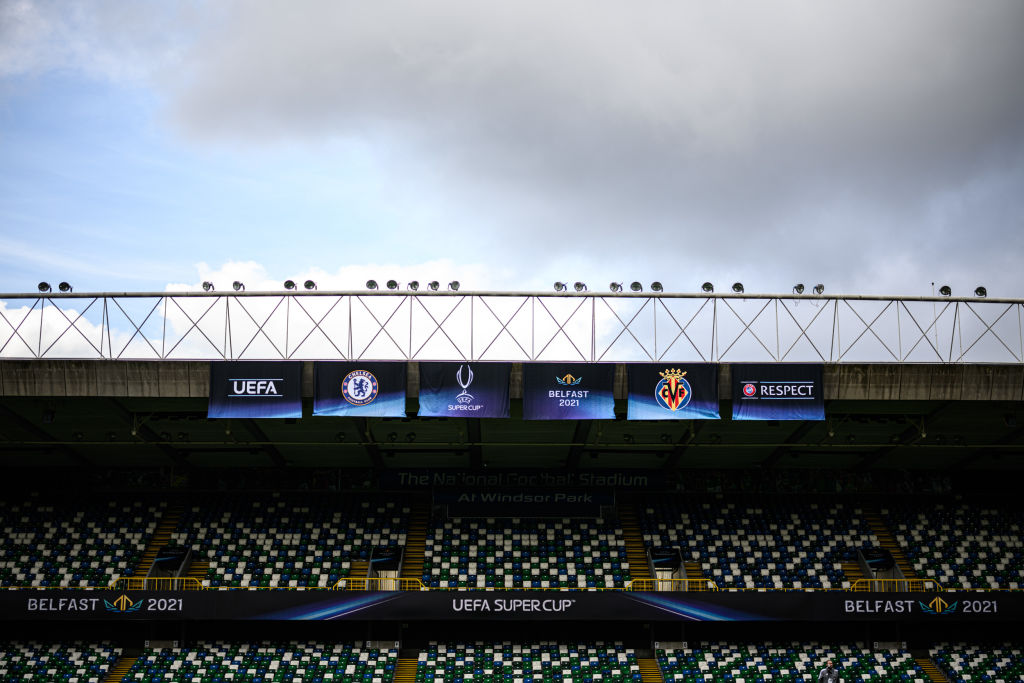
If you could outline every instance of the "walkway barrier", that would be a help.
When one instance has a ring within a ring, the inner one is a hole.
[[[186,591],[199,591],[207,589],[200,580],[194,577],[120,577],[110,584],[109,589],[114,590],[163,590]]]
[[[646,592],[655,591],[676,591],[699,592],[720,591],[719,587],[713,580],[705,578],[697,579],[660,579],[638,578],[627,583],[625,590]]]
[[[936,580],[929,578],[917,578],[909,579],[858,579],[852,583],[850,590],[854,592],[933,592],[946,590]]]

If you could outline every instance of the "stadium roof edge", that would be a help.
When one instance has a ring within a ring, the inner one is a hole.
[[[318,290],[208,291],[104,292],[20,292],[0,293],[0,299],[56,299],[196,297],[207,298],[237,298],[274,296],[304,298],[348,296],[369,297],[501,297],[666,299],[678,299],[803,300],[832,300],[904,302],[1024,304],[1024,298],[920,296],[847,294],[742,293],[726,292],[665,292],[527,291],[464,291],[365,290]]]

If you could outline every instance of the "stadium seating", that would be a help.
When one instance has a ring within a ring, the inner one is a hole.
[[[706,643],[694,648],[657,651],[657,658],[665,681],[712,681],[729,680],[739,683],[753,683],[801,680],[817,681],[818,674],[830,658],[839,670],[842,680],[848,682],[855,681],[924,683],[928,678],[908,652],[901,650],[870,650],[850,645],[825,645],[814,642],[778,644],[769,643],[744,645],[720,643]]]
[[[298,681],[325,683],[332,681],[364,681],[368,683],[383,683],[393,678],[398,651],[356,647],[346,644],[301,643],[248,645],[217,642],[199,644],[189,648],[147,648],[125,676],[124,681],[146,683],[172,681],[180,683],[271,683]]]
[[[446,588],[489,588],[494,589],[529,588],[594,589],[624,587],[629,580],[628,563],[621,529],[602,519],[590,520],[504,519],[453,518],[436,525],[426,539],[423,581],[425,585]]]
[[[962,643],[953,644],[943,643],[930,648],[930,655],[950,681],[955,683],[966,682],[989,681],[996,683],[1024,680],[1024,647],[1008,644],[996,647],[973,645]]]
[[[964,503],[945,503],[941,501],[929,501],[926,505],[916,500],[887,507],[882,510],[887,523],[920,577],[935,579],[946,588],[1018,589],[1024,587],[1024,513],[1018,509],[1000,509]]]
[[[55,501],[33,497],[0,504],[0,586],[54,586],[77,587],[107,585],[119,577],[132,575],[157,524],[157,518],[166,503],[148,504],[138,500],[102,500],[85,502]]]
[[[477,683],[556,681],[564,683],[581,683],[596,681],[604,683],[640,682],[641,676],[634,651],[619,644],[599,643],[589,645],[545,643],[520,645],[507,642],[499,644],[432,644],[418,656],[416,683],[452,683],[466,681]]]
[[[877,540],[857,507],[841,500],[834,500],[826,504],[787,499],[760,498],[752,502],[731,502],[720,495],[712,499],[657,499],[646,504],[640,519],[645,543],[649,546],[680,547],[685,562],[699,562],[705,577],[713,580],[722,588],[811,588],[842,589],[850,586],[843,573],[841,563],[854,561],[857,548],[877,545]]]
[[[265,495],[234,495],[215,500],[203,498],[187,506],[172,537],[175,544],[191,547],[198,555],[210,559],[207,583],[213,587],[254,588],[330,587],[339,579],[349,575],[352,560],[369,560],[373,548],[401,546],[405,544],[409,506],[393,499],[382,502],[338,496],[316,497],[273,493]]]
[[[104,644],[45,645],[35,642],[22,643],[7,643],[0,647],[0,681],[24,681],[34,683],[99,683],[122,651]]]

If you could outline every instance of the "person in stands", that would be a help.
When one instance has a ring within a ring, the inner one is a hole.
[[[840,679],[838,670],[835,669],[832,660],[828,660],[824,669],[823,668],[819,674],[818,681],[820,683],[839,683]]]

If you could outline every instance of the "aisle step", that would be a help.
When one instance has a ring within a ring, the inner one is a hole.
[[[134,569],[133,577],[146,577],[150,570],[160,550],[170,543],[172,535],[175,530],[183,512],[183,505],[178,504],[164,513],[145,548],[139,563]]]
[[[626,558],[629,565],[629,575],[631,579],[652,579],[647,556],[646,549],[634,505],[630,503],[620,503],[618,509],[619,522],[623,532],[623,537],[626,548]]]
[[[938,667],[932,659],[921,657],[915,657],[914,661],[918,664],[933,683],[947,683],[948,679]]]
[[[410,520],[403,553],[401,578],[418,579],[422,580],[425,554],[425,545],[430,516],[429,505],[421,503],[414,510]]]
[[[418,656],[414,657],[400,658],[396,666],[393,681],[396,683],[415,683],[417,671]]]
[[[102,679],[102,683],[121,683],[134,665],[138,658],[136,657],[120,657],[113,665]]]
[[[706,578],[703,573],[700,563],[696,562],[684,562],[685,578],[688,580],[700,580]]]
[[[904,577],[909,579],[918,578],[917,574],[903,550],[879,513],[866,513],[864,517],[872,531],[878,540],[880,546],[891,553],[897,565],[903,573]]]
[[[639,669],[643,683],[663,683],[664,679],[656,659],[650,658],[638,658],[638,663]]]

